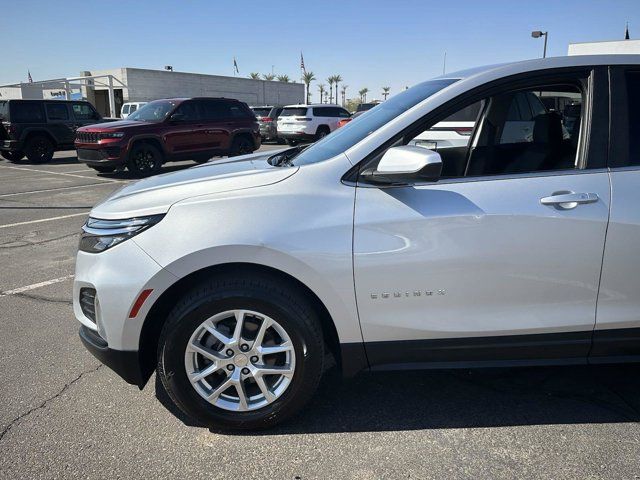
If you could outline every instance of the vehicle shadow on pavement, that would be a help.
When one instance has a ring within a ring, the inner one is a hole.
[[[263,432],[238,433],[242,435],[265,435],[350,432],[493,427],[529,425],[640,422],[640,365],[614,365],[610,366],[585,366],[404,372],[362,374],[352,380],[342,380],[336,368],[326,373],[314,398],[302,412],[282,425]],[[165,397],[164,405],[187,425],[196,426],[168,402]]]

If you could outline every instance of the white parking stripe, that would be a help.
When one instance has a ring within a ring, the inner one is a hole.
[[[65,281],[74,277],[75,275],[71,274],[65,276],[49,280],[26,286],[21,287],[14,289],[0,292],[0,297],[8,296],[17,294],[32,290],[46,286],[58,283]]]
[[[86,216],[91,212],[87,211],[85,212],[71,214],[55,217],[34,220],[14,223],[10,224],[0,225],[0,229],[13,227],[18,226],[38,223],[51,221],[69,218],[83,215]]]
[[[61,190],[75,189],[84,188],[95,186],[106,186],[109,184],[103,183],[91,183],[91,184],[62,187],[57,188],[34,190],[30,191],[0,194],[0,198],[20,195],[40,193],[60,191]],[[115,181],[112,183],[128,183],[128,181],[120,180],[122,181]]]
[[[54,175],[68,176],[70,177],[86,179],[91,177],[82,176],[69,173],[60,172],[56,172],[44,170],[25,168],[9,166],[4,165],[0,165],[0,168],[4,168],[17,170],[34,172],[43,173]],[[96,180],[100,180],[106,182],[119,182],[118,180],[108,179],[95,177]]]

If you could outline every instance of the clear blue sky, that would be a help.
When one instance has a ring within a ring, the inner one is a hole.
[[[153,68],[173,65],[175,70],[216,74],[232,75],[232,61],[235,54],[242,76],[254,71],[262,73],[285,73],[297,80],[300,76],[300,50],[304,52],[305,66],[324,82],[328,75],[340,74],[348,86],[347,97],[353,97],[360,88],[369,87],[368,99],[379,98],[381,86],[390,86],[393,93],[442,72],[443,53],[447,51],[447,72],[479,65],[532,58],[542,55],[543,40],[529,37],[534,29],[549,30],[548,56],[565,55],[570,42],[622,39],[626,21],[630,26],[631,38],[640,39],[640,0],[468,1],[387,0],[281,1],[218,0],[214,1],[98,1],[3,0],[0,43],[3,47],[0,84],[26,81],[28,69],[35,80],[78,75],[81,70],[96,70],[123,66]],[[316,81],[312,88],[314,99],[318,96]]]

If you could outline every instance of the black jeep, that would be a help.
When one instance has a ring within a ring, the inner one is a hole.
[[[51,161],[54,151],[63,150],[74,150],[75,130],[82,126],[98,123],[104,121],[100,115],[88,101],[44,100],[0,100],[0,155],[9,161],[18,162],[26,155],[30,162],[41,163]]]

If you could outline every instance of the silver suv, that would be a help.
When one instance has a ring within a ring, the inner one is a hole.
[[[359,372],[413,368],[456,368],[640,361],[640,145],[640,56],[605,55],[552,58],[487,67],[432,79],[396,95],[312,146],[253,154],[159,176],[125,186],[93,209],[81,235],[74,282],[74,309],[86,347],[129,382],[143,387],[154,369],[175,404],[188,415],[216,428],[249,429],[269,427],[294,414],[312,397],[330,354],[346,377]],[[436,151],[411,144],[412,138],[477,101],[481,107],[467,142]],[[553,109],[536,111],[529,136],[512,135],[529,104],[521,92],[538,96],[569,96],[582,102],[569,130],[567,116]]]
[[[276,141],[280,142],[277,131],[277,119],[284,107],[280,106],[252,106],[251,109],[254,113],[258,121],[261,135],[263,141]]]

